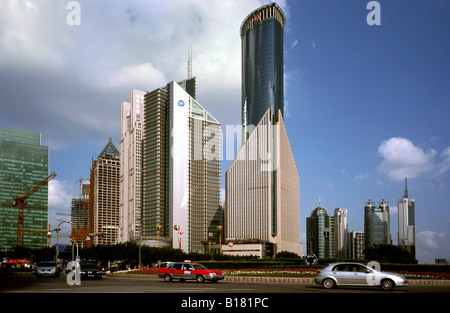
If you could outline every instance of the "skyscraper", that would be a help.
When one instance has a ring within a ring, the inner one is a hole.
[[[398,245],[406,248],[415,255],[416,240],[415,227],[415,203],[414,199],[410,199],[408,195],[407,178],[405,178],[405,189],[403,198],[398,199]]]
[[[272,125],[272,112],[269,108],[266,113],[248,139],[239,150],[235,159],[226,173],[226,239],[246,244],[247,253],[237,251],[244,246],[235,245],[230,249],[225,245],[223,253],[236,254],[252,254],[264,257],[273,257],[277,252],[286,251],[302,255],[302,250],[299,235],[299,174],[289,142],[282,116],[280,110],[275,117],[276,121]],[[254,243],[253,248],[248,244]],[[254,253],[255,249],[260,251]]]
[[[242,122],[243,128],[242,145],[226,174],[225,238],[240,243],[230,248],[224,245],[223,252],[231,254],[254,254],[264,257],[273,257],[278,252],[285,251],[303,255],[299,237],[299,178],[298,169],[290,145],[284,122],[283,111],[284,74],[283,63],[283,40],[284,14],[275,3],[261,7],[249,14],[243,22],[240,29],[240,35],[242,42]]]
[[[143,157],[142,172],[143,176],[142,189],[142,234],[145,244],[151,245],[170,246],[191,252],[204,252],[203,242],[207,241],[209,233],[217,233],[217,225],[212,224],[220,205],[220,180],[221,134],[220,123],[195,100],[195,77],[179,83],[172,82],[145,95],[144,113],[146,117],[144,124]]]
[[[18,244],[17,236],[18,230],[18,208],[10,205],[19,194],[24,195],[48,176],[49,160],[49,148],[41,145],[41,133],[10,128],[0,126],[0,238],[0,242],[11,249]],[[28,204],[24,208],[24,235],[23,245],[28,248],[42,248],[47,244],[48,214],[48,186],[44,186],[32,194],[27,200]]]
[[[311,213],[310,217],[306,217],[307,254],[315,254],[319,258],[333,258],[335,255],[334,232],[334,219],[325,208],[324,209],[320,203]]]
[[[120,171],[119,152],[113,143],[110,137],[109,142],[99,155],[96,161],[93,161],[91,172],[91,178],[90,185],[91,191],[90,200],[91,202],[90,211],[93,228],[93,233],[105,233],[105,236],[95,236],[93,239],[94,244],[113,244],[118,242],[119,226],[119,189]]]
[[[365,245],[366,248],[372,247],[375,245],[384,245],[392,243],[390,231],[390,215],[388,202],[383,199],[377,207],[371,199],[369,199],[364,208],[364,223]]]
[[[334,217],[335,223],[334,221],[335,252],[335,256],[338,258],[344,259],[348,258],[348,210],[345,208],[336,208],[334,212]]]
[[[248,138],[253,129],[259,122],[269,108],[274,116],[279,110],[284,117],[284,61],[283,32],[285,21],[284,14],[281,9],[277,4],[273,3],[258,8],[247,16],[241,25],[240,32],[242,51],[242,118],[243,132],[242,143]]]
[[[131,102],[122,102],[121,109],[121,131],[120,154],[120,221],[118,242],[124,242],[132,240],[137,240],[140,238],[142,195],[141,185],[142,177],[142,148],[144,117],[144,97],[146,92],[134,89],[131,91]]]

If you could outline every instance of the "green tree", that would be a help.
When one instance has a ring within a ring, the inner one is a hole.
[[[366,248],[364,251],[366,260],[371,260],[381,262],[394,263],[413,264],[417,264],[418,262],[414,257],[414,255],[404,248],[398,246],[392,245],[375,245],[374,247]]]

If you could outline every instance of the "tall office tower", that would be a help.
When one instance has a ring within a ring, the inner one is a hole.
[[[415,257],[416,251],[416,245],[415,222],[415,200],[408,197],[407,178],[405,178],[405,189],[403,198],[398,199],[398,245],[407,248]]]
[[[90,184],[91,188],[91,213],[93,224],[93,233],[107,233],[103,236],[95,236],[93,239],[94,244],[113,244],[118,242],[119,224],[119,191],[120,169],[119,152],[110,138],[108,143],[97,158],[93,163],[91,171],[91,180]]]
[[[335,254],[334,233],[334,220],[333,216],[330,216],[328,211],[319,204],[311,213],[311,216],[306,218],[306,224],[307,230],[306,234],[307,238],[307,254],[315,254],[319,258],[334,258]]]
[[[348,258],[348,210],[345,208],[336,208],[334,212],[334,223],[335,251],[335,255],[337,258],[346,259]]]
[[[209,233],[213,233],[217,237],[217,226],[213,223],[220,206],[220,170],[221,148],[221,130],[220,123],[195,100],[195,77],[179,83],[171,82],[164,88],[159,88],[146,94],[144,109],[145,116],[143,150],[142,181],[142,236],[146,245],[169,246],[191,252],[204,252],[204,242],[208,241]]]
[[[369,199],[364,208],[364,222],[365,244],[366,248],[372,247],[375,245],[384,245],[392,243],[390,232],[390,215],[388,202],[384,201],[384,198],[377,207],[374,202]]]
[[[224,253],[245,254],[243,250],[247,250],[248,254],[254,254],[250,250],[262,250],[257,254],[263,257],[273,257],[277,252],[286,251],[302,255],[299,234],[299,175],[286,131],[282,115],[280,111],[274,117],[276,122],[272,122],[273,115],[269,108],[256,128],[238,152],[235,159],[226,173],[226,238],[247,244],[242,246],[234,245],[231,250],[224,246]],[[255,246],[250,245],[255,242]]]
[[[240,32],[242,51],[242,115],[243,135],[242,140],[243,144],[247,140],[253,129],[259,122],[269,108],[274,116],[279,110],[284,116],[284,62],[283,31],[285,23],[285,15],[277,4],[273,3],[258,8],[247,16],[241,25]]]
[[[48,177],[49,157],[49,148],[41,145],[41,133],[4,127],[0,127],[0,242],[10,250],[18,245],[18,208],[10,206],[18,195],[24,195],[42,181]],[[28,198],[24,210],[24,236],[23,243],[24,247],[33,248],[39,248],[43,247],[47,244],[48,214],[48,185],[42,187]]]
[[[121,131],[120,154],[120,198],[119,203],[120,221],[118,242],[125,242],[140,239],[142,196],[141,184],[142,178],[142,148],[144,117],[144,99],[146,92],[134,89],[131,91],[131,102],[122,102],[121,109]]]
[[[351,259],[364,259],[365,255],[364,256],[364,251],[365,247],[364,240],[365,239],[364,232],[354,231],[353,231],[349,233],[349,253],[348,257]]]

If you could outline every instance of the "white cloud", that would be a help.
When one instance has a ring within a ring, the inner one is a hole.
[[[103,84],[107,86],[116,87],[128,86],[130,88],[134,88],[131,86],[150,86],[159,85],[163,86],[166,82],[167,83],[163,73],[161,71],[154,68],[149,62],[135,65],[126,65],[117,70],[110,73],[107,73],[106,77],[99,82],[98,81],[99,85]]]
[[[293,49],[298,43],[298,41],[296,38],[291,45],[290,44],[289,50]]]
[[[442,162],[438,164],[437,174],[439,175],[443,175],[444,174],[448,171],[450,170],[450,147],[448,147],[441,153],[440,157],[444,160]]]
[[[71,202],[73,197],[72,193],[74,189],[73,185],[66,182],[54,179],[49,182],[48,187],[48,200],[49,208],[59,213],[65,213],[70,214]]]
[[[396,206],[391,206],[390,204],[389,209],[389,211],[391,215],[395,215],[398,214],[398,207]]]
[[[416,146],[408,139],[398,137],[394,137],[382,142],[378,149],[378,153],[384,158],[382,162],[378,167],[379,171],[388,175],[392,180],[400,180],[406,177],[413,178],[429,171],[433,168],[434,158],[437,153],[432,149],[426,152]]]
[[[425,247],[423,248],[439,249],[438,243],[438,239],[441,239],[445,237],[445,233],[441,232],[426,231],[422,231],[417,234],[417,238],[419,242],[420,243]]]
[[[357,175],[353,178],[356,180],[363,180],[369,177],[369,174],[367,173],[361,173]]]

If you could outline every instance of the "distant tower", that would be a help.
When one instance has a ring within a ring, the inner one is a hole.
[[[406,248],[415,255],[416,238],[415,233],[415,203],[414,199],[409,199],[408,194],[407,182],[407,178],[405,178],[405,189],[403,198],[398,199],[398,245]]]
[[[307,249],[307,253],[311,254],[311,253],[315,254],[319,258],[335,258],[334,231],[334,220],[333,216],[330,216],[328,211],[324,208],[319,204],[311,213],[310,217],[306,218]]]
[[[188,50],[188,79],[191,79],[192,77],[192,46],[190,46]]]
[[[375,245],[384,245],[392,243],[391,239],[390,230],[390,215],[388,203],[383,199],[377,207],[374,202],[369,199],[364,208],[364,224],[365,244],[366,248],[372,247]]]
[[[107,233],[103,236],[99,237],[95,236],[93,239],[95,244],[114,244],[118,242],[119,226],[119,191],[120,171],[119,152],[113,143],[110,137],[109,141],[98,157],[96,161],[93,161],[91,172],[91,194],[94,196],[90,199],[92,204],[90,213],[94,228],[93,233]]]
[[[243,144],[249,137],[254,128],[260,121],[269,108],[273,117],[279,110],[284,119],[284,63],[283,34],[285,22],[285,17],[283,12],[279,6],[275,3],[262,6],[250,13],[241,24],[240,33],[242,49],[242,123],[244,131],[242,140]]]

